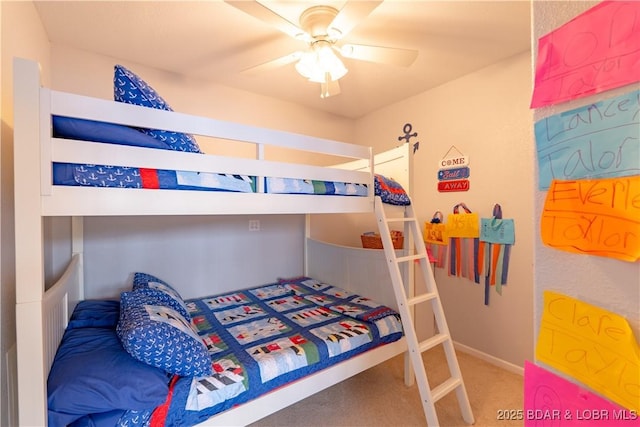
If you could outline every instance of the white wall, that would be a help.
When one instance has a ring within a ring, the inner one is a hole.
[[[376,153],[397,145],[405,123],[411,123],[417,138],[410,139],[410,143],[417,141],[421,143],[414,157],[413,196],[414,205],[421,223],[430,219],[437,209],[447,215],[458,202],[465,202],[471,210],[489,218],[495,203],[500,203],[505,217],[514,218],[516,225],[516,243],[512,249],[508,283],[501,296],[492,290],[488,307],[483,304],[484,287],[465,278],[449,277],[444,269],[436,269],[435,273],[451,333],[455,341],[499,362],[504,361],[516,370],[533,357],[532,301],[533,297],[533,155],[532,113],[528,108],[531,90],[530,52],[518,55],[368,115],[357,123],[357,142],[373,145]],[[470,188],[468,192],[438,193],[437,186],[438,161],[444,157],[453,145],[470,159]]]
[[[300,215],[270,215],[257,217],[243,216],[234,216],[223,218],[213,218],[201,216],[187,217],[164,217],[154,218],[144,217],[89,219],[85,220],[85,259],[87,283],[86,298],[118,298],[121,291],[127,290],[131,273],[140,271],[154,274],[172,284],[184,298],[200,297],[251,286],[275,282],[277,278],[303,275],[303,241],[304,217]],[[248,232],[248,219],[259,219],[260,231]]]
[[[636,338],[640,337],[640,262],[632,263],[601,257],[574,254],[545,247],[536,232],[535,247],[535,325],[537,333],[542,313],[542,299],[544,290],[551,290],[565,294],[621,315],[627,318],[635,334]],[[598,3],[593,1],[576,1],[559,3],[535,2],[533,18],[535,40],[567,22]],[[548,116],[556,114],[608,98],[639,89],[640,84],[636,83],[631,85],[588,97],[552,106],[536,109],[534,117],[536,121]],[[539,223],[547,191],[535,191],[535,221]],[[640,139],[640,128],[635,135]]]
[[[1,66],[2,128],[0,150],[1,165],[0,170],[0,278],[1,282],[0,291],[0,426],[15,425],[8,399],[13,392],[6,374],[6,367],[9,363],[15,370],[15,360],[7,360],[7,352],[11,350],[15,343],[15,285],[13,211],[13,85],[12,58],[18,56],[38,60],[44,67],[43,81],[48,84],[49,54],[49,44],[34,6],[31,2],[4,2],[0,3],[1,16]]]

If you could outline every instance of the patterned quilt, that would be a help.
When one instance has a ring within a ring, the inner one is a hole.
[[[251,289],[187,301],[187,306],[202,338],[208,346],[215,372],[213,376],[201,378],[181,378],[176,382],[165,425],[194,425],[237,404],[245,402],[266,392],[384,343],[395,341],[403,335],[399,316],[394,311],[369,299],[309,278],[297,278]]]
[[[122,188],[171,189],[251,192],[255,192],[255,177],[240,175],[178,171],[115,166],[80,164],[63,164],[55,163],[54,168],[54,184],[61,185]]]
[[[256,192],[256,177],[241,175],[165,170],[131,167],[79,164],[65,164],[55,163],[54,168],[54,185],[60,185],[123,188],[167,189],[211,191]],[[265,182],[267,193],[360,196],[367,196],[369,190],[365,184],[359,184],[325,181],[271,177],[266,177]]]

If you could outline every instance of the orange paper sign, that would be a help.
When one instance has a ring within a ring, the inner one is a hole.
[[[573,180],[567,181],[553,180],[546,199],[541,220],[541,240],[548,246],[576,253],[604,256],[634,262],[640,258],[640,176],[588,180]]]

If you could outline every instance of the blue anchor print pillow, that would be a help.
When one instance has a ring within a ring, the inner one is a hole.
[[[175,310],[160,304],[157,299],[149,298],[147,294],[136,291],[121,293],[121,314],[116,330],[118,336],[125,350],[136,359],[149,365],[157,367],[168,373],[188,377],[198,377],[212,375],[212,362],[204,343],[193,328],[191,323]]]
[[[161,305],[167,306],[179,312],[186,320],[191,321],[191,317],[184,301],[180,294],[170,285],[157,277],[150,274],[139,272],[134,273],[132,288],[135,291],[148,294],[151,296],[157,296]]]
[[[114,70],[114,100],[116,101],[169,111],[174,111],[171,107],[155,90],[136,74],[121,65],[115,65]],[[157,139],[165,143],[173,150],[198,153],[202,153],[197,142],[193,136],[188,134],[164,130],[152,129],[140,129],[140,131]]]

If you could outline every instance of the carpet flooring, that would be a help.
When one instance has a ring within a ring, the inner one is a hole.
[[[381,364],[252,424],[253,427],[387,427],[426,426],[417,385],[406,387],[403,381],[403,357],[399,356]],[[524,421],[498,419],[506,410],[523,410],[523,376],[502,369],[468,354],[458,351],[457,355],[477,427],[499,427],[522,426]],[[432,389],[450,376],[441,345],[422,354]],[[461,415],[455,391],[435,403],[440,426],[461,427],[466,425]]]

